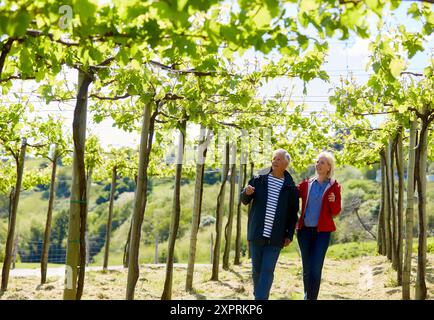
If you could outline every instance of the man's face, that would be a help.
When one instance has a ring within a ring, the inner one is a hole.
[[[287,161],[282,153],[276,153],[273,157],[272,162],[272,166],[273,170],[283,171],[287,168],[288,164]]]

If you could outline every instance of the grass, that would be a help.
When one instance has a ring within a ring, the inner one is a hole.
[[[401,300],[401,289],[396,285],[395,274],[389,261],[384,256],[372,256],[370,257],[360,257],[348,260],[338,260],[326,259],[323,271],[322,282],[319,299],[332,299]],[[174,267],[172,299],[240,299],[244,300],[253,298],[252,290],[251,267],[250,262],[244,259],[241,266],[233,266],[227,271],[220,268],[219,281],[210,281],[211,271],[208,266],[196,266],[193,284],[194,288],[193,292],[185,292],[185,286],[186,268]],[[64,286],[63,277],[53,277],[48,277],[48,283],[40,286],[39,277],[10,277],[8,289],[0,299],[33,300],[43,299],[56,300],[62,299]],[[301,262],[299,258],[292,259],[284,256],[279,258],[270,295],[270,300],[298,300],[303,298],[303,284],[301,272]],[[125,290],[128,269],[121,270],[97,271],[87,271],[83,299],[125,299]],[[164,266],[142,266],[135,291],[135,300],[148,299],[160,300],[163,289],[165,270]],[[369,288],[364,284],[362,270],[374,270],[381,270],[372,274],[372,284]],[[432,299],[434,295],[434,288],[432,283],[427,281],[428,299]],[[434,256],[428,255],[428,264],[432,265]],[[429,278],[432,274],[432,270],[428,268],[427,273]]]
[[[377,244],[373,240],[368,242],[350,242],[348,243],[331,245],[327,252],[327,257],[333,259],[340,260],[344,260],[364,256],[376,256]]]
[[[327,257],[332,259],[343,260],[359,257],[370,256],[377,256],[377,243],[374,241],[370,241],[366,242],[352,242],[340,244],[336,244],[329,247],[327,254]],[[427,240],[427,253],[434,253],[434,237],[428,237]],[[418,248],[417,238],[413,238],[413,255],[417,254]]]

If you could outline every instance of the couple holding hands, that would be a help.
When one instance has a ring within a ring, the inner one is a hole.
[[[254,296],[256,300],[263,300],[268,299],[274,276],[274,271],[281,249],[287,246],[292,242],[295,231],[297,228],[297,238],[301,253],[303,272],[304,300],[316,300],[319,292],[323,264],[330,240],[331,233],[336,229],[332,218],[341,212],[341,187],[333,177],[334,171],[334,159],[332,154],[328,152],[323,152],[318,155],[316,162],[316,175],[309,179],[304,180],[297,185],[287,170],[290,160],[287,150],[279,149],[273,152],[272,167],[268,173],[253,177],[241,193],[241,202],[246,205],[253,201],[248,217],[248,230],[247,239],[249,243],[252,263],[252,272],[254,288]],[[302,199],[301,215],[298,219],[299,203],[299,198]]]

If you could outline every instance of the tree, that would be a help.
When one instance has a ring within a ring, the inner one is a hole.
[[[247,150],[243,149],[247,146],[247,137],[244,131],[241,140],[240,164],[238,184],[237,203],[237,216],[236,231],[235,254],[234,261],[234,265],[240,265],[241,263],[240,256],[241,252],[241,248],[242,232],[241,234],[242,222],[241,199],[240,195],[243,189],[246,184],[247,166]]]
[[[202,204],[205,161],[209,143],[212,137],[212,132],[208,129],[205,134],[206,128],[201,125],[200,131],[199,142],[197,150],[198,150],[196,166],[195,187],[192,219],[191,225],[190,240],[188,261],[186,283],[185,290],[190,292],[193,288],[194,262],[195,264],[197,238],[200,222]]]
[[[39,149],[38,155],[50,160],[52,166],[48,204],[47,217],[45,227],[41,257],[41,284],[46,284],[46,279],[48,258],[51,232],[51,226],[53,206],[55,195],[54,189],[56,181],[57,169],[57,164],[59,160],[66,156],[70,149],[70,137],[62,130],[63,122],[59,119],[55,119],[50,115],[47,120],[39,123],[35,135],[42,137],[45,144],[49,148]]]
[[[229,142],[225,141],[224,155],[222,159],[222,177],[220,190],[217,198],[216,215],[216,238],[213,251],[212,273],[211,280],[213,281],[218,281],[219,270],[220,250],[222,231],[222,227],[224,212],[224,203],[226,184],[227,179],[229,170]]]
[[[36,124],[28,121],[25,115],[26,105],[19,103],[15,103],[8,107],[0,106],[0,143],[1,149],[9,158],[13,160],[15,173],[12,168],[7,170],[5,175],[6,179],[2,183],[2,189],[8,192],[10,201],[9,208],[8,230],[5,249],[5,254],[2,273],[1,291],[7,290],[13,247],[18,207],[20,195],[22,188],[26,189],[32,186],[46,182],[46,179],[40,175],[36,175],[32,171],[28,177],[24,177],[24,165],[26,152],[28,152],[28,146],[32,146],[36,148],[42,146],[37,144],[32,145],[27,141],[33,139],[29,128]]]
[[[186,135],[187,115],[184,113],[184,117],[179,120],[179,134],[177,155],[176,168],[175,184],[174,188],[173,207],[172,217],[170,229],[167,258],[166,277],[162,296],[162,300],[170,300],[172,293],[172,282],[174,255],[175,243],[179,225],[180,213],[180,191],[181,183],[182,167],[184,156],[184,151]]]
[[[236,156],[237,154],[236,143],[232,143],[230,149],[230,166],[231,166],[230,170],[231,174],[230,181],[229,208],[227,224],[226,224],[224,236],[225,236],[225,244],[223,256],[223,269],[228,270],[229,268],[229,257],[231,246],[232,227],[234,215],[235,180],[236,178]]]
[[[105,244],[103,266],[103,270],[107,270],[108,266],[110,247],[111,234],[113,213],[114,201],[118,174],[124,174],[129,177],[128,171],[129,165],[128,167],[129,160],[131,157],[131,150],[127,148],[123,148],[119,149],[111,148],[110,153],[109,152],[110,157],[104,161],[106,164],[104,170],[105,170],[105,178],[111,176],[108,219],[107,220],[106,231]],[[101,174],[103,179],[104,178],[104,174]]]
[[[415,174],[415,149],[416,143],[417,121],[412,119],[410,127],[409,152],[407,175],[407,198],[406,217],[405,252],[403,269],[402,282],[403,289],[402,290],[402,297],[406,300],[410,300],[410,286],[411,264],[413,245],[413,226],[414,206]]]

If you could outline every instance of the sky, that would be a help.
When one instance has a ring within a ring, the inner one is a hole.
[[[344,42],[334,38],[329,40],[329,52],[326,63],[323,68],[329,73],[330,83],[318,79],[310,82],[307,87],[307,95],[303,95],[303,83],[299,79],[277,78],[269,81],[258,90],[258,96],[271,96],[286,89],[293,92],[292,98],[296,104],[304,102],[308,105],[308,111],[317,111],[325,108],[332,113],[334,108],[327,102],[330,91],[339,81],[341,77],[346,78],[352,73],[358,83],[363,83],[368,79],[370,70],[366,71],[366,66],[369,56],[368,46],[371,39],[364,39],[352,37]],[[124,146],[137,147],[140,136],[139,132],[129,133],[125,132],[112,126],[112,121],[108,119],[96,125],[91,120],[92,116],[88,114],[88,131],[99,136],[103,147],[106,149],[110,146],[120,147]],[[71,131],[73,111],[75,103],[74,99],[65,103],[53,103],[49,105],[37,102],[37,98],[30,97],[39,116],[45,117],[49,114],[61,114],[65,119],[66,130]],[[420,72],[428,65],[428,60],[434,52],[434,38],[432,35],[425,45],[425,53],[418,53],[410,62],[409,71]],[[421,29],[418,23],[406,16],[406,12],[411,3],[402,2],[400,7],[387,19],[392,25],[397,21],[404,24],[410,32]],[[21,90],[27,92],[37,89],[37,84],[26,80],[24,85],[15,82],[12,91]],[[243,64],[245,58],[249,61],[262,60],[261,54],[249,49],[238,63]],[[67,76],[70,83],[77,83],[77,70],[68,70]],[[373,39],[377,34],[376,19],[372,18],[369,22]],[[375,127],[382,121],[382,117],[371,117],[371,121]],[[190,137],[198,134],[198,126],[189,128]],[[296,15],[295,7],[288,6],[289,15]],[[309,28],[308,34],[314,34]]]

